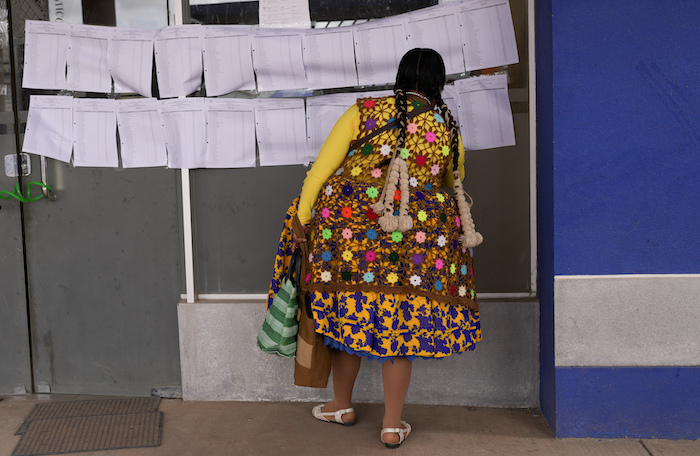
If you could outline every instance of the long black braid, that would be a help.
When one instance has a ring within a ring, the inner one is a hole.
[[[405,92],[399,88],[394,89],[397,110],[396,119],[399,125],[398,130],[398,135],[396,143],[396,150],[398,154],[401,149],[405,147],[405,142],[406,138],[408,121],[407,106],[407,100]]]
[[[439,92],[433,95],[434,100],[443,117],[444,117],[448,127],[450,135],[450,150],[452,155],[453,165],[453,170],[458,170],[459,158],[459,130],[454,118],[447,105],[442,98]],[[460,177],[464,179],[464,176]]]

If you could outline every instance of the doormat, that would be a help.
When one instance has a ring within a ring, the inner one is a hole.
[[[66,401],[50,402],[37,404],[29,415],[24,421],[18,430],[15,435],[23,434],[26,428],[31,421],[39,420],[78,417],[125,414],[152,412],[159,410],[160,397],[143,397],[141,398],[105,399],[94,400]]]
[[[80,452],[149,447],[155,447],[160,445],[162,417],[162,412],[151,412],[114,415],[91,416],[30,421],[19,443],[13,452],[11,456],[28,456],[51,455]]]
[[[22,434],[20,441],[11,456],[32,456],[61,454],[78,452],[159,446],[161,438],[162,412],[157,411],[161,398],[132,398],[122,399],[75,401],[66,401],[37,404],[18,430],[17,434]]]

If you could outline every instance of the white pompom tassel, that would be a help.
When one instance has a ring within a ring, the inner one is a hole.
[[[468,248],[477,246],[483,242],[483,236],[475,230],[475,226],[472,218],[470,208],[472,204],[467,203],[461,181],[459,171],[455,170],[453,175],[454,191],[457,202],[463,234],[458,237],[463,246]]]

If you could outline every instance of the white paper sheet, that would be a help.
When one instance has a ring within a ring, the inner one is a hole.
[[[38,154],[68,163],[70,162],[73,146],[73,97],[63,96],[53,96],[31,95],[27,121],[22,148],[23,152]]]
[[[271,27],[310,28],[310,17],[309,4],[308,0],[259,0],[259,23],[260,27]]]
[[[92,92],[111,93],[112,85],[108,64],[108,47],[114,28],[109,27],[73,24],[71,28],[67,58],[67,82],[66,86],[68,90]]]
[[[153,62],[153,44],[157,31],[132,28],[125,28],[117,27],[114,31],[109,47],[109,70],[113,80],[116,93],[137,93],[145,97],[151,97]]]
[[[404,18],[399,16],[365,23],[353,27],[357,70],[360,85],[374,85],[394,83],[399,62],[408,49],[404,22]]]
[[[351,93],[343,93],[321,96],[311,97],[306,99],[307,139],[311,154],[317,155],[326,139],[337,121],[357,100],[357,94]]]
[[[168,168],[190,169],[206,167],[205,151],[206,147],[206,133],[204,108],[205,98],[185,98],[158,101],[165,128],[165,136],[168,155]]]
[[[25,24],[24,72],[22,84],[22,88],[49,89],[66,89],[66,73],[67,55],[70,30],[70,25],[40,21],[27,20]]]
[[[126,99],[117,101],[117,118],[121,150],[122,166],[126,168],[167,166],[167,157],[163,121],[159,109],[158,100],[154,98],[144,99]]]
[[[452,115],[455,122],[458,126],[460,125],[459,118],[459,103],[458,99],[459,95],[457,90],[455,89],[454,85],[446,85],[443,90],[441,94],[443,100],[447,105],[449,110]]]
[[[302,36],[304,65],[308,82],[308,88],[313,89],[352,87],[359,85],[356,71],[352,28],[346,27],[337,27],[320,29],[309,31]]]
[[[455,87],[459,94],[459,116],[461,123],[461,132],[465,150],[481,150],[515,145],[515,136],[512,112],[508,96],[507,79],[505,74],[489,76],[484,76],[455,81]]]
[[[255,100],[228,98],[207,98],[205,102],[206,134],[207,141],[206,150],[206,168],[234,168],[255,167],[256,163],[255,123],[254,108]]]
[[[301,37],[303,32],[299,30],[261,29],[255,29],[253,36],[253,60],[259,91],[298,89],[305,88],[307,84],[302,54],[302,42]]]
[[[117,126],[116,115],[116,100],[110,99],[83,99],[75,98],[73,106],[73,112],[74,166],[91,167],[118,167],[119,163],[116,139]]]
[[[251,35],[253,29],[249,26],[227,25],[216,26],[211,25],[204,27],[203,50],[204,74],[207,96],[218,96],[241,90],[255,90],[255,77],[252,59],[252,50]]]
[[[513,64],[519,62],[510,7],[508,0],[464,0],[458,7],[465,64],[467,71]]]
[[[288,99],[273,98],[256,100],[255,109],[256,133],[261,166],[289,165],[309,163],[315,159],[315,154],[310,153],[306,139],[306,129],[304,103],[304,99]]]
[[[155,41],[155,56],[159,91],[161,99],[188,95],[200,89],[203,70],[201,36],[203,27],[191,25],[170,26],[159,29]]]
[[[408,38],[409,48],[426,48],[433,49],[441,55],[444,61],[447,74],[457,74],[465,71],[461,41],[457,38],[461,35],[456,5],[448,4],[429,8],[406,14],[406,29]]]

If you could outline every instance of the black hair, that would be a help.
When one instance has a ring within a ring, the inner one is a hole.
[[[415,48],[408,51],[402,58],[398,68],[394,90],[396,98],[397,114],[396,118],[399,124],[399,132],[397,140],[397,149],[403,148],[405,143],[407,120],[407,112],[406,91],[419,91],[433,100],[445,119],[450,133],[450,147],[453,163],[453,170],[458,170],[459,154],[459,143],[458,128],[451,113],[442,98],[441,93],[446,81],[446,72],[444,62],[440,54],[433,49],[421,48]]]

